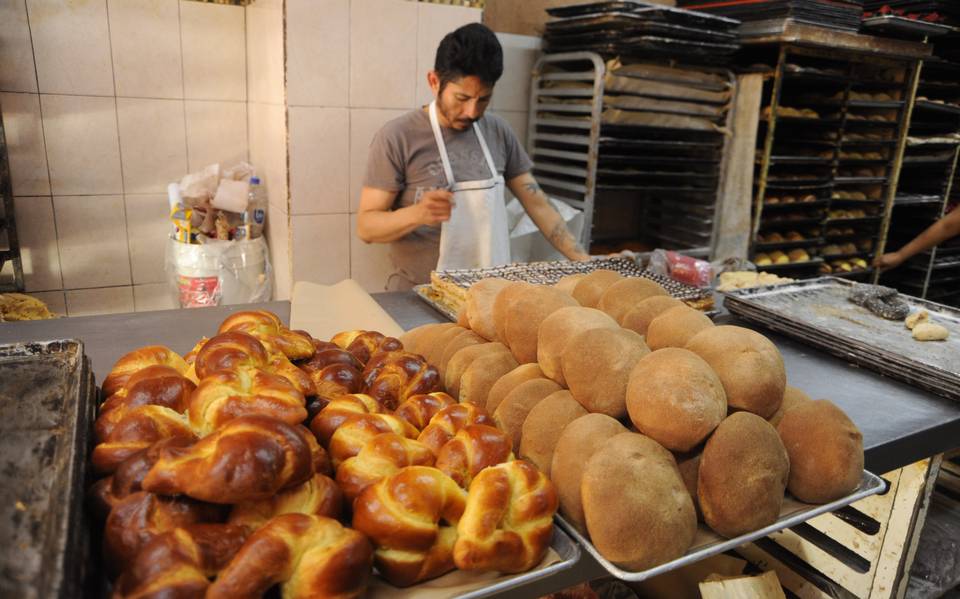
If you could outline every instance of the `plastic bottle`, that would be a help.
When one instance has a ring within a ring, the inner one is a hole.
[[[264,188],[261,186],[259,177],[251,177],[250,182],[247,208],[243,214],[242,223],[247,230],[249,239],[253,239],[262,236],[267,207],[267,201]]]

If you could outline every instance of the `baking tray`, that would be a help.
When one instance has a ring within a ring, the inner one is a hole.
[[[954,400],[960,400],[960,309],[900,294],[912,309],[927,309],[933,320],[950,330],[950,338],[940,342],[915,342],[902,322],[883,319],[847,300],[852,283],[838,277],[822,277],[775,287],[764,287],[726,292],[724,305],[732,313],[746,320],[757,323],[862,366]],[[868,270],[856,274],[870,274]]]
[[[0,596],[26,599],[55,597],[64,599],[83,596],[83,588],[89,572],[89,529],[84,519],[83,500],[86,458],[90,444],[96,393],[88,363],[84,357],[82,342],[75,340],[51,341],[0,345],[0,524],[0,543],[9,549],[0,558]]]
[[[950,26],[907,18],[895,15],[882,15],[861,20],[861,27],[868,32],[884,32],[905,34],[918,37],[932,37],[944,35],[953,32],[954,28]]]
[[[829,503],[821,505],[804,504],[787,495],[777,522],[752,532],[726,540],[710,530],[704,525],[700,523],[692,546],[683,557],[640,572],[622,569],[604,558],[588,538],[559,515],[557,519],[570,535],[612,576],[625,581],[638,582],[695,563],[704,559],[724,552],[779,531],[798,525],[814,517],[833,511],[870,496],[881,493],[886,487],[884,480],[869,471],[863,471],[859,487],[851,494]]]

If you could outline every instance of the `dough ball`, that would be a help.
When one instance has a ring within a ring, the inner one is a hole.
[[[544,319],[538,332],[537,361],[546,376],[562,385],[566,385],[560,362],[562,353],[572,338],[582,331],[598,328],[618,329],[619,327],[615,320],[605,313],[597,309],[578,306],[560,308]]]
[[[627,385],[631,371],[638,361],[649,352],[641,336],[632,331],[620,328],[616,329],[601,328],[584,331],[570,340],[561,356],[561,366],[564,379],[574,398],[589,412],[602,413],[615,418],[625,417],[627,413],[626,398]]]
[[[530,461],[549,477],[555,448],[563,429],[571,422],[588,413],[572,396],[566,389],[551,394],[532,408],[523,423],[519,453],[520,457]]]
[[[653,351],[667,347],[684,347],[688,341],[701,331],[714,326],[711,320],[705,314],[685,305],[667,309],[654,318],[649,325],[646,332],[645,341]]]
[[[577,302],[568,294],[549,286],[536,285],[521,290],[513,301],[507,306],[505,328],[504,328],[506,343],[519,363],[530,363],[537,362],[537,345],[540,325],[550,314],[564,307],[577,306]]]
[[[603,293],[610,286],[624,277],[615,271],[607,269],[598,269],[586,275],[578,281],[573,290],[572,295],[581,305],[588,307],[596,308]]]
[[[645,299],[656,296],[668,296],[667,291],[656,282],[642,277],[629,277],[618,281],[608,287],[601,296],[597,307],[608,314],[619,323],[622,323],[625,314]]]
[[[679,306],[685,306],[682,302],[668,295],[657,295],[647,298],[641,301],[629,310],[624,315],[620,324],[625,328],[630,329],[642,335],[646,335],[649,326],[652,320],[667,310]]]

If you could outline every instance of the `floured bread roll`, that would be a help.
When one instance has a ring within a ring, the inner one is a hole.
[[[654,281],[640,277],[629,277],[618,281],[608,287],[601,296],[597,307],[608,314],[619,323],[622,323],[624,316],[639,303],[648,298],[656,296],[668,296],[667,291]]]
[[[450,359],[461,349],[473,345],[477,345],[488,341],[469,329],[465,329],[446,343],[439,359],[434,365],[438,370],[441,376],[443,376]]]
[[[531,363],[532,364],[522,364],[501,377],[497,380],[491,388],[487,396],[486,409],[492,414],[507,395],[518,385],[528,380],[539,379],[546,378],[539,365]]]
[[[777,427],[786,412],[796,407],[812,400],[806,393],[795,387],[787,385],[785,389],[784,397],[780,407],[775,414],[768,419],[773,426]]]
[[[507,309],[517,297],[519,297],[523,290],[534,286],[533,284],[522,281],[514,281],[505,286],[498,292],[494,298],[492,313],[496,341],[506,342],[506,334],[505,330],[507,317]]]
[[[797,499],[809,503],[826,503],[840,498],[853,492],[860,482],[864,465],[864,455],[862,434],[844,412],[829,400],[817,400],[804,402],[785,413],[777,429],[789,457],[790,471],[787,488]]]
[[[790,470],[789,458],[777,431],[763,418],[748,412],[736,412],[727,417],[717,428],[708,440],[702,454],[698,474],[698,497],[704,520],[710,528],[724,537],[731,538],[763,527],[776,521],[779,515]]]
[[[589,412],[600,413],[616,418],[621,418],[627,415],[626,391],[630,373],[638,361],[649,352],[641,336],[632,331],[620,328],[616,329],[601,328],[583,331],[570,341],[561,356],[561,366],[564,379],[574,398]]]
[[[540,325],[550,314],[563,307],[576,306],[577,302],[572,297],[561,291],[549,286],[536,285],[521,290],[513,301],[506,307],[505,342],[519,363],[532,363],[537,361],[537,344]]]
[[[638,430],[671,451],[688,452],[705,440],[727,415],[727,401],[721,381],[707,363],[693,352],[679,348],[666,348],[648,354],[640,359],[630,373],[626,399],[630,419]]]
[[[923,322],[914,326],[912,336],[915,340],[922,341],[938,341],[947,340],[950,331],[941,325],[929,322]]]
[[[708,363],[723,383],[729,407],[756,413],[765,419],[773,416],[782,403],[786,384],[786,375],[783,361],[779,351],[771,341],[759,333],[742,327],[726,325],[704,329],[689,341],[686,348],[697,354]]]
[[[581,273],[579,274],[567,275],[561,278],[554,286],[554,287],[571,295],[571,296],[576,285],[587,273]]]
[[[650,323],[646,331],[645,340],[648,346],[654,351],[668,347],[684,347],[688,341],[701,331],[714,326],[712,322],[705,314],[687,306],[683,305],[667,309],[654,318]]]
[[[475,282],[467,291],[465,308],[468,322],[470,327],[473,331],[487,340],[492,341],[497,339],[493,315],[493,306],[497,294],[510,284],[509,280],[497,278],[488,278]]]
[[[550,395],[533,407],[523,423],[519,453],[520,457],[527,459],[537,466],[539,470],[549,477],[555,447],[563,430],[567,424],[588,413],[572,396],[568,390],[560,390]]]
[[[471,345],[460,350],[449,360],[444,377],[444,385],[447,393],[458,399],[460,395],[460,385],[462,376],[473,361],[483,356],[495,353],[509,354],[509,350],[501,343],[493,342]]]
[[[682,302],[668,295],[657,295],[645,299],[641,301],[625,313],[620,323],[625,328],[630,329],[642,335],[646,335],[649,326],[652,320],[667,310],[675,307],[684,305]]]
[[[515,454],[519,452],[523,424],[531,410],[548,396],[563,389],[550,379],[533,379],[520,384],[509,393],[499,405],[493,415],[496,425],[511,437]]]
[[[551,468],[551,478],[557,487],[561,511],[568,521],[581,532],[586,532],[586,524],[583,512],[581,497],[581,484],[584,468],[589,459],[607,440],[620,433],[629,432],[619,421],[602,414],[587,414],[569,423],[563,430],[555,446]]]
[[[452,323],[431,323],[417,327],[406,332],[398,338],[406,351],[423,356],[425,350],[434,339],[443,331],[457,327]]]
[[[424,339],[423,355],[427,362],[435,367],[441,363],[446,347],[458,337],[469,330],[458,325],[448,329],[436,333],[433,337],[428,337]]]
[[[581,486],[583,508],[591,540],[603,556],[619,566],[632,570],[644,570],[683,556],[692,543],[697,529],[696,512],[672,454],[657,443],[642,434],[627,432],[615,436],[604,443],[589,459],[584,470]]]
[[[697,514],[697,519],[702,519],[702,514],[699,504],[697,491],[698,481],[699,467],[702,454],[702,446],[693,451],[686,453],[674,454],[681,477],[690,496]]]
[[[497,381],[517,367],[518,363],[509,352],[495,352],[490,355],[481,356],[470,363],[461,375],[458,400],[463,403],[471,403],[481,407],[486,407],[487,400],[490,390]]]
[[[552,313],[542,322],[538,333],[537,360],[545,375],[562,385],[566,384],[562,371],[560,362],[562,353],[572,338],[582,331],[597,328],[616,329],[620,327],[615,320],[605,313],[597,309],[578,306],[571,306],[562,308]]]
[[[583,306],[596,308],[603,293],[610,286],[623,278],[623,276],[615,271],[607,269],[598,269],[582,277],[575,285],[572,294],[573,298]]]

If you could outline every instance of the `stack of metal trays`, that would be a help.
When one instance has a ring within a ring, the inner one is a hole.
[[[90,446],[96,394],[92,373],[79,340],[0,345],[0,538],[4,550],[0,559],[0,596],[22,599],[41,598],[72,598],[86,595],[84,586],[95,579],[89,575],[90,539],[83,508],[86,457]]]
[[[787,19],[840,30],[855,31],[859,29],[863,6],[862,0],[732,0],[725,1],[707,0],[678,0],[678,5],[693,10],[701,11],[732,18],[747,22],[783,20]]]
[[[902,321],[886,320],[847,300],[853,283],[834,277],[825,277],[784,285],[732,291],[725,295],[724,306],[732,313],[742,318],[795,338],[847,360],[953,400],[960,400],[960,310],[928,301],[905,296],[913,311],[924,309],[929,312],[931,320],[947,328],[950,334],[947,340],[938,342],[919,342],[914,340]]]

